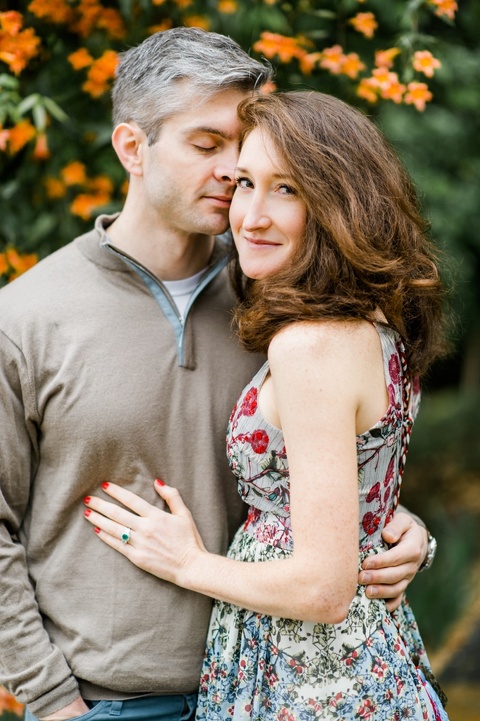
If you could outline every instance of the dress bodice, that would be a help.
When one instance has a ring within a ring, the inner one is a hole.
[[[397,333],[385,325],[375,324],[381,343],[386,386],[388,390],[389,404],[384,416],[370,429],[356,437],[359,499],[360,510],[359,545],[361,552],[381,544],[381,532],[393,514],[400,476],[403,428],[410,428],[417,413],[420,394],[418,382],[413,381],[408,404],[405,399],[405,378],[403,368],[404,347]],[[291,546],[289,468],[283,433],[262,416],[258,403],[258,395],[269,370],[268,360],[244,390],[232,412],[227,432],[227,454],[231,468],[237,478],[239,494],[250,507],[248,523],[252,523],[267,511],[271,521],[266,523],[263,517],[261,527],[264,541],[277,545]]]

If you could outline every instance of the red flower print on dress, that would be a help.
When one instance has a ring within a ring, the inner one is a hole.
[[[398,384],[400,380],[400,376],[401,370],[399,358],[397,354],[393,354],[390,358],[388,363],[389,371],[390,376],[394,384]]]
[[[376,706],[374,704],[370,699],[365,699],[360,706],[357,711],[357,715],[359,719],[369,719],[373,718],[373,716],[376,710]]]
[[[367,512],[364,516],[362,520],[362,525],[365,532],[369,535],[373,535],[379,527],[381,519],[371,512]]]
[[[390,406],[394,406],[395,404],[396,396],[395,392],[395,388],[393,384],[389,384],[388,388],[389,402]]]
[[[370,490],[366,497],[366,502],[369,503],[373,502],[376,498],[381,499],[380,488],[380,484],[378,481]]]
[[[265,453],[268,447],[269,442],[269,438],[264,429],[259,429],[254,431],[249,435],[248,440],[252,448],[255,453],[260,454]]]
[[[252,387],[246,394],[243,400],[239,411],[238,416],[244,415],[245,416],[252,416],[255,414],[257,407],[257,387]]]
[[[395,459],[395,455],[392,455],[388,465],[384,481],[384,486],[388,486],[391,482],[393,480],[394,470]]]

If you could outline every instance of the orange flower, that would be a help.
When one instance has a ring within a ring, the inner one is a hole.
[[[366,67],[364,63],[360,59],[357,53],[348,53],[344,58],[341,68],[341,73],[347,76],[352,79],[357,79],[358,73]]]
[[[376,29],[378,28],[378,24],[373,13],[357,13],[354,18],[350,18],[349,22],[354,28],[358,33],[362,33],[367,38],[373,38]]]
[[[15,714],[19,716],[23,715],[24,706],[21,704],[10,694],[2,687],[0,687],[0,714],[7,712]]]
[[[344,74],[353,79],[357,77],[358,73],[365,68],[357,53],[351,53],[345,55],[340,45],[336,45],[324,50],[320,55],[320,66],[333,74]]]
[[[205,16],[196,15],[194,16],[189,16],[184,18],[184,22],[186,26],[190,27],[194,27],[201,28],[205,30],[210,30],[210,20]]]
[[[90,194],[86,193],[81,193],[74,199],[70,206],[71,212],[85,220],[89,220],[92,216],[93,213],[97,208],[106,204],[110,201],[110,194],[104,193],[94,193]]]
[[[47,196],[52,199],[58,199],[64,197],[67,191],[65,183],[61,180],[56,178],[50,177],[46,177],[44,183],[46,188]]]
[[[377,86],[381,89],[385,89],[389,87],[392,83],[398,82],[398,77],[397,73],[391,72],[385,67],[381,67],[379,68],[375,68],[372,72],[372,74],[377,83]]]
[[[219,0],[218,4],[218,8],[219,12],[226,14],[232,14],[236,12],[238,8],[238,3],[234,0]]]
[[[108,84],[105,82],[95,82],[90,80],[86,80],[82,85],[82,90],[88,94],[93,98],[98,98],[102,96],[108,89]]]
[[[109,37],[113,39],[123,39],[126,34],[126,29],[125,24],[121,15],[115,8],[103,8],[98,18],[96,26],[101,29],[104,29]]]
[[[6,13],[0,13],[0,56],[0,60],[7,64],[12,72],[17,75],[23,70],[30,60],[39,53],[40,39],[31,27],[21,31],[22,21],[22,16],[14,11],[10,11]]]
[[[118,61],[118,54],[112,50],[106,50],[101,57],[93,62],[87,74],[87,81],[82,85],[82,89],[93,97],[99,97],[108,90],[110,82],[114,77]]]
[[[400,82],[397,73],[389,71],[386,67],[373,69],[373,77],[369,79],[370,83],[369,86],[364,85],[362,89],[367,95],[369,90],[373,91],[375,84],[377,91],[383,99],[392,100],[397,103],[401,102],[406,89],[405,85]]]
[[[0,253],[0,276],[4,275],[8,272],[9,266],[8,264],[4,253]],[[5,693],[4,688],[3,690],[0,686],[0,712],[4,712],[2,711],[7,710],[2,707],[2,692]]]
[[[184,9],[192,5],[193,0],[175,0],[175,3],[179,9]]]
[[[435,14],[439,16],[445,15],[445,16],[454,21],[455,13],[458,9],[458,3],[454,0],[429,0],[430,4],[436,6]]]
[[[12,280],[28,270],[38,262],[38,256],[35,254],[19,254],[15,248],[7,248],[5,255],[8,262],[14,272],[10,277],[10,280]]]
[[[121,39],[125,37],[126,33],[125,25],[122,17],[118,10],[114,8],[105,8],[96,0],[81,0],[76,7],[76,12],[72,19],[69,29],[77,33],[82,37],[88,37],[96,28],[105,30],[109,36],[114,39]]]
[[[435,70],[441,67],[441,62],[437,59],[428,51],[418,51],[414,53],[412,64],[415,70],[422,73],[428,77],[433,77]]]
[[[300,67],[302,74],[308,75],[312,72],[315,66],[318,65],[322,57],[322,52],[314,52],[312,53],[306,53],[303,57],[299,58]]]
[[[84,38],[89,36],[95,28],[102,9],[97,0],[81,0],[76,6],[76,11],[69,26],[69,29]]]
[[[382,99],[388,99],[398,104],[401,103],[406,89],[406,86],[397,79],[392,79],[389,85],[388,85],[380,90]]]
[[[407,104],[413,104],[416,108],[418,110],[422,112],[425,110],[426,103],[430,101],[433,97],[432,93],[428,90],[428,86],[424,83],[412,82],[407,85],[407,92],[404,98],[404,102]]]
[[[65,0],[32,0],[28,7],[29,11],[37,17],[44,19],[53,23],[60,24],[70,22],[73,16],[73,10]]]
[[[7,148],[7,144],[10,136],[10,130],[8,129],[3,129],[0,125],[0,151],[6,152]]]
[[[369,77],[371,78],[362,78],[357,89],[357,95],[371,103],[377,102],[378,98],[378,83],[375,78]]]
[[[0,28],[10,36],[14,36],[18,34],[21,29],[23,25],[23,18],[21,13],[12,10],[0,13]]]
[[[276,83],[270,80],[265,83],[260,89],[260,93],[266,95],[275,92],[277,89]]]
[[[87,178],[85,165],[79,161],[73,161],[62,168],[61,173],[62,177],[64,181],[67,186],[76,185],[85,185]]]
[[[164,19],[162,23],[148,27],[148,33],[150,34],[154,34],[158,32],[163,32],[168,29],[172,28],[173,24],[172,20],[168,19]]]
[[[165,0],[152,0],[153,5],[159,6],[164,4],[167,1]]]
[[[36,136],[36,132],[35,128],[28,119],[24,119],[12,128],[9,130],[9,149],[11,156],[17,153]]]
[[[333,74],[340,74],[345,57],[343,49],[340,45],[335,45],[329,48],[325,48],[322,53],[322,59],[320,63],[321,67],[328,70]]]
[[[118,54],[112,50],[107,50],[93,63],[88,75],[95,81],[108,80],[114,77],[116,68],[118,63]]]
[[[378,24],[373,13],[371,12],[365,12],[363,13],[358,13],[355,17],[351,18],[348,22],[353,25],[354,29],[358,32],[362,33],[366,38],[372,38],[378,26]]]
[[[379,50],[375,52],[375,65],[378,67],[384,67],[389,68],[393,66],[394,58],[402,52],[398,47],[393,47],[386,50]]]
[[[35,147],[33,153],[33,157],[37,160],[44,160],[48,159],[51,155],[48,145],[46,134],[43,132],[38,134]]]
[[[113,185],[112,181],[107,175],[101,175],[96,177],[89,180],[88,184],[88,188],[94,191],[101,193],[107,194],[111,194],[113,190]]]
[[[271,60],[274,56],[278,56],[281,62],[289,63],[294,58],[301,59],[306,55],[306,51],[301,47],[299,39],[265,31],[261,34],[260,39],[254,44],[253,48],[256,52],[261,53],[267,58]]]
[[[69,55],[67,58],[70,63],[75,70],[80,70],[89,66],[95,61],[86,48],[80,48]]]

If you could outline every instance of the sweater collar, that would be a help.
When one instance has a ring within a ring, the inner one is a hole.
[[[120,254],[112,253],[105,247],[110,241],[108,234],[108,228],[119,215],[119,213],[111,215],[102,214],[96,218],[94,229],[76,239],[80,251],[91,261],[109,270],[120,272],[132,272],[130,265],[123,260]],[[212,254],[208,263],[207,270],[211,269],[229,253],[233,243],[230,231],[216,237]]]

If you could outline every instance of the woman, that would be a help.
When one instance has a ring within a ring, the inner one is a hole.
[[[367,555],[384,551],[380,533],[395,510],[408,440],[419,402],[418,376],[442,349],[442,293],[435,261],[408,177],[376,128],[364,115],[335,98],[312,92],[276,94],[246,101],[239,110],[245,129],[230,217],[241,270],[233,272],[241,301],[236,317],[240,337],[248,350],[268,352],[268,361],[244,391],[232,413],[227,436],[227,452],[243,498],[250,507],[248,519],[234,539],[227,558],[208,553],[178,492],[157,480],[156,485],[172,514],[152,508],[138,497],[110,483],[104,489],[137,515],[93,497],[89,517],[100,537],[145,570],[181,586],[215,598],[201,682],[197,718],[202,720],[249,719],[301,721],[309,719],[447,719],[429,680],[428,664],[413,616],[406,603],[392,615],[383,601],[369,600],[357,582],[358,567]],[[135,538],[134,545],[121,545],[119,522]]]

